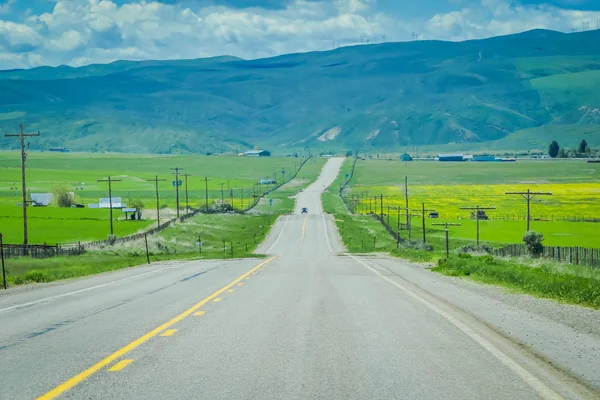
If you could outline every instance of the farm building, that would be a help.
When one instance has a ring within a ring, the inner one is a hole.
[[[255,157],[266,157],[271,156],[271,153],[269,151],[263,150],[251,150],[243,153],[244,156]]]
[[[405,153],[400,156],[400,161],[411,161],[414,159],[407,153]]]
[[[476,155],[473,157],[473,161],[478,162],[492,162],[496,161],[496,157],[495,156],[485,155]]]
[[[438,161],[443,162],[460,162],[465,161],[464,155],[462,154],[439,154],[438,157]]]

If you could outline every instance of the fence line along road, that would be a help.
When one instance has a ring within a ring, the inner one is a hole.
[[[203,210],[197,209],[180,217],[169,220],[158,226],[143,232],[118,238],[112,238],[89,242],[85,242],[69,243],[53,245],[29,245],[26,247],[22,245],[4,245],[5,253],[5,258],[13,258],[17,257],[30,256],[34,258],[47,258],[65,255],[81,255],[86,249],[97,248],[109,245],[120,244],[136,241],[143,239],[145,235],[154,235],[169,227],[177,221],[182,222],[199,214],[215,214],[224,213],[218,210],[206,212]],[[288,181],[282,183],[262,193],[256,197],[254,203],[248,206],[246,209],[233,211],[239,213],[246,213],[255,207],[263,197],[268,195],[296,177],[307,162],[314,157],[311,156],[305,159]]]

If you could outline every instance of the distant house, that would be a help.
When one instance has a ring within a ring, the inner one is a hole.
[[[464,155],[462,154],[439,154],[437,159],[441,162],[460,162],[465,161]]]
[[[52,203],[54,199],[54,195],[51,193],[31,193],[30,197],[32,201],[35,206],[47,206],[51,204]]]
[[[412,156],[411,156],[407,153],[405,153],[400,156],[400,161],[411,161],[413,160]]]
[[[253,157],[266,157],[271,156],[271,153],[269,151],[263,150],[251,150],[243,153],[244,156]]]

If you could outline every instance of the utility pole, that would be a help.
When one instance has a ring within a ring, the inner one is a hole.
[[[176,209],[177,207],[176,213],[178,219],[180,215],[179,202],[179,175],[180,171],[184,168],[180,168],[176,167],[175,168],[171,168],[171,170],[174,170],[175,177],[176,197]]]
[[[205,177],[205,210],[207,213],[209,208],[208,205],[209,200],[208,183],[208,179],[209,178]]]
[[[520,195],[527,200],[527,232],[531,231],[530,230],[530,204],[532,199],[537,196],[548,195],[548,196],[553,194],[550,192],[532,192],[528,188],[527,192],[507,192],[504,194],[509,195]]]
[[[383,219],[384,214],[383,211],[383,195],[384,194],[380,193],[380,214],[382,221]]]
[[[221,201],[222,199],[221,208],[225,207],[224,206],[224,193],[223,188],[225,184],[226,183],[219,183],[219,184],[221,187]]]
[[[477,206],[473,207],[462,207],[459,209],[464,210],[476,210],[476,239],[477,247],[479,247],[480,239],[480,226],[479,222],[480,220],[480,216],[479,211],[482,210],[495,210],[496,208],[495,206],[491,207],[484,207]]]
[[[410,226],[411,224],[409,214],[409,208],[408,189],[408,183],[407,176],[405,176],[405,201],[406,219],[407,229],[410,233]]]
[[[431,225],[438,226],[445,226],[446,249],[446,258],[449,258],[449,231],[448,227],[451,226],[461,226],[461,224],[451,223],[445,222],[447,223],[435,223]]]
[[[110,234],[114,236],[113,221],[113,213],[112,208],[113,210],[112,201],[112,182],[120,182],[123,180],[117,179],[112,179],[109,175],[107,179],[98,179],[97,182],[108,182],[109,190],[109,200],[110,230]]]
[[[240,188],[240,195],[241,205],[240,210],[243,210],[244,208],[244,189],[242,188]]]
[[[26,162],[27,154],[25,151],[25,137],[29,137],[40,136],[39,130],[37,134],[25,134],[23,124],[19,125],[20,130],[20,134],[11,134],[5,133],[5,137],[20,137],[21,157],[21,164],[22,186],[22,192],[23,224],[24,229],[23,232],[23,244],[27,253],[28,240],[27,217],[27,207],[28,199],[27,201],[26,180]],[[29,147],[29,141],[26,146]]]
[[[422,203],[422,208],[419,210],[412,210],[415,211],[421,212],[422,220],[423,238],[423,242],[426,243],[426,234],[425,217],[425,213],[428,212],[434,212],[437,210],[431,209],[425,209],[425,203]]]
[[[189,212],[189,206],[188,187],[188,177],[192,175],[190,174],[186,173],[184,174],[185,182],[185,189],[186,207],[186,214],[190,213]]]
[[[155,182],[156,205],[157,217],[157,225],[160,226],[160,214],[159,195],[159,191],[158,182],[161,181],[166,181],[166,179],[159,179],[158,176],[155,176],[155,179],[148,180],[148,181]]]

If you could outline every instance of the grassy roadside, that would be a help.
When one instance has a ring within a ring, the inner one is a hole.
[[[536,265],[531,265],[531,261],[526,265],[513,260],[505,260],[487,256],[461,255],[439,260],[437,267],[431,270],[450,276],[466,277],[482,283],[500,285],[519,292],[533,295],[538,297],[549,298],[562,302],[590,307],[596,309],[600,309],[600,270],[582,266],[558,264],[550,261],[543,261]]]
[[[157,235],[148,238],[150,261],[194,259],[219,259],[253,257],[261,257],[252,253],[268,233],[274,220],[270,215],[214,214],[212,215],[199,215],[183,223],[176,224]],[[10,286],[36,282],[47,282],[90,275],[143,264],[147,262],[145,252],[145,243],[140,241],[91,251],[79,256],[67,256],[44,259],[19,258],[6,260],[7,280]],[[202,249],[197,244],[199,238],[202,242]]]

